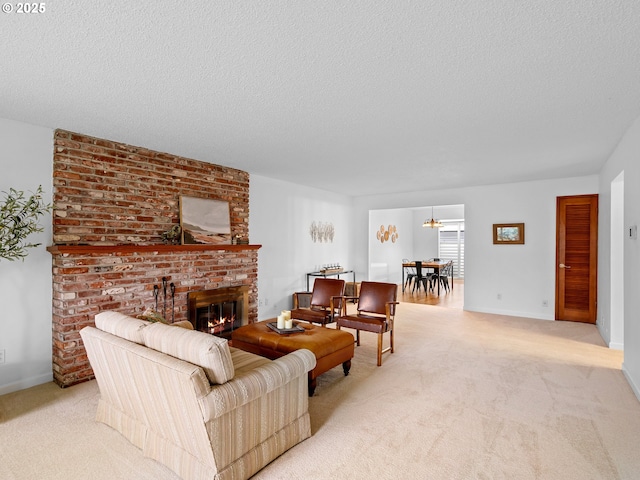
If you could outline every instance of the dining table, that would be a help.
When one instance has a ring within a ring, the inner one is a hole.
[[[422,263],[422,269],[432,269],[434,274],[439,277],[440,272],[443,268],[449,264],[449,261],[439,260],[423,260]],[[405,293],[405,273],[408,268],[415,268],[415,261],[410,262],[402,262],[402,292]],[[440,282],[438,277],[437,288],[437,295],[440,295]],[[451,279],[450,285],[453,290],[453,279]]]

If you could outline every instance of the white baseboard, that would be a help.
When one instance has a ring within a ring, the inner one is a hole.
[[[11,393],[53,381],[53,377],[52,373],[51,373],[23,379],[18,381],[4,385],[0,385],[0,395]]]
[[[609,345],[609,348],[613,348],[610,341],[610,337],[607,330],[605,329],[603,321],[598,320],[596,323],[596,327],[601,336],[605,343]]]
[[[538,313],[527,312],[507,310],[493,309],[489,309],[482,307],[477,307],[469,306],[466,302],[463,309],[466,311],[470,311],[482,313],[511,316],[553,321],[555,319],[553,315],[541,315]]]
[[[625,367],[625,365],[623,362],[622,367],[622,371],[624,375],[632,389],[638,400],[640,401],[640,389],[636,383],[634,381],[628,372]]]
[[[624,345],[623,343],[611,342],[609,344],[609,348],[614,350],[618,350],[623,351],[624,349]]]

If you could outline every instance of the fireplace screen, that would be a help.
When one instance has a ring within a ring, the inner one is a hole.
[[[240,286],[193,292],[189,292],[188,297],[189,319],[196,330],[231,339],[231,333],[239,327],[248,323],[248,286]]]
[[[235,321],[237,308],[235,301],[224,301],[226,302],[217,303],[198,309],[197,326],[199,330],[203,330],[209,333],[216,335],[222,334],[225,330],[229,329],[233,330],[233,325]]]

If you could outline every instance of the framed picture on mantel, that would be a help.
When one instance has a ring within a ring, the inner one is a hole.
[[[186,196],[180,196],[180,222],[182,230],[182,244],[209,244],[213,245],[222,244],[231,244],[231,236],[229,203],[225,201],[194,197]]]
[[[493,244],[525,244],[525,236],[524,223],[510,223],[508,224],[493,224]]]

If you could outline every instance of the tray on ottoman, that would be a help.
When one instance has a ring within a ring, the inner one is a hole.
[[[305,348],[313,352],[316,357],[316,366],[308,373],[309,383],[309,396],[313,395],[316,385],[316,380],[318,376],[341,364],[345,375],[348,375],[354,353],[354,336],[348,332],[301,322],[296,324],[305,331],[299,333],[287,334],[279,334],[268,325],[273,319],[242,326],[232,332],[232,345],[237,348],[272,359],[278,358],[298,349]]]
[[[277,333],[281,334],[298,333],[303,332],[306,330],[305,329],[301,327],[296,323],[295,322],[293,327],[289,329],[285,328],[278,328],[277,326],[277,322],[267,322],[267,326]]]

